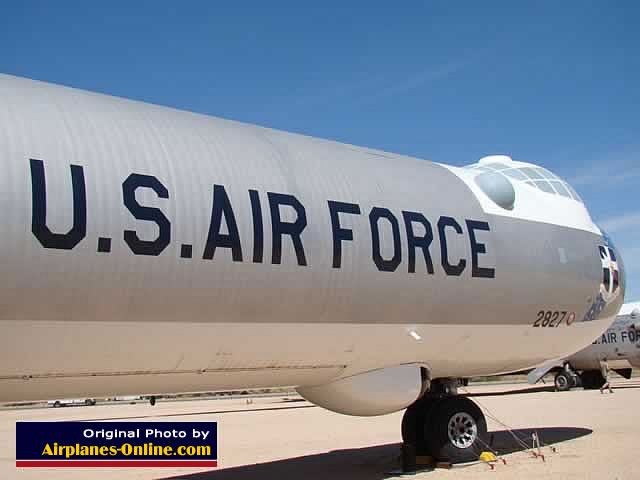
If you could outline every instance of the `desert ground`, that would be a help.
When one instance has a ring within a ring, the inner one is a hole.
[[[399,470],[401,412],[385,416],[364,418],[344,416],[321,409],[294,395],[281,395],[252,398],[226,398],[184,401],[160,401],[153,407],[146,403],[108,403],[85,407],[43,408],[7,408],[0,410],[0,478],[95,479],[181,479],[196,480],[293,479],[384,479],[410,476],[417,479],[516,478],[520,480],[545,478],[590,479],[623,479],[640,478],[638,447],[640,440],[640,377],[628,381],[620,379],[613,382],[615,393],[607,394],[579,389],[557,394],[549,385],[532,387],[523,383],[511,384],[490,383],[470,385],[467,391],[487,415],[492,448],[498,452],[500,461],[491,466],[485,463],[446,469],[425,470],[411,475],[400,475]],[[97,420],[104,421],[218,421],[218,467],[214,469],[138,468],[15,468],[15,421]],[[530,443],[534,431],[541,437],[543,458],[534,456],[521,442]]]

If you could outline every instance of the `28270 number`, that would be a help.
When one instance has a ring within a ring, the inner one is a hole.
[[[570,325],[569,318],[573,317],[570,315],[568,319],[566,315],[570,312],[564,311],[540,310],[537,314],[537,318],[532,327],[558,327],[561,323],[567,319],[567,325]]]

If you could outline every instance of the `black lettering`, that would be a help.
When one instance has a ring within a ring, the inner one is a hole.
[[[135,192],[140,187],[152,189],[159,197],[165,199],[169,198],[168,191],[164,185],[154,176],[137,174],[133,173],[124,181],[122,185],[124,204],[126,207],[136,219],[154,222],[158,227],[159,231],[158,236],[154,241],[145,241],[140,239],[135,231],[129,230],[124,230],[124,239],[127,244],[133,253],[137,255],[144,255],[157,256],[170,244],[170,233],[171,229],[170,222],[160,209],[156,208],[141,206],[135,198]]]
[[[445,228],[450,227],[454,229],[456,233],[461,235],[463,232],[462,228],[453,217],[441,216],[438,222],[438,228],[441,251],[441,264],[447,275],[454,276],[460,276],[466,267],[466,261],[463,257],[459,260],[458,264],[454,265],[451,264],[448,257],[448,249]]]
[[[331,218],[333,242],[333,268],[341,268],[342,246],[342,241],[353,241],[353,233],[351,229],[343,228],[340,226],[339,213],[362,214],[359,205],[351,203],[347,203],[329,200],[328,203]]]
[[[616,332],[610,332],[609,339],[610,343],[617,343],[617,336]]]
[[[487,222],[471,220],[466,220],[466,224],[468,229],[471,249],[472,261],[472,277],[489,278],[495,278],[495,268],[478,267],[478,254],[486,254],[486,249],[485,244],[477,242],[475,230],[490,231],[489,225]]]
[[[253,263],[262,263],[263,259],[263,247],[264,243],[263,236],[263,222],[261,205],[258,191],[254,190],[249,190],[252,213],[253,225]]]
[[[301,238],[301,234],[307,224],[306,212],[304,206],[299,202],[295,196],[291,195],[269,192],[267,194],[270,208],[272,227],[272,264],[281,264],[282,256],[282,235],[290,235],[294,248],[298,265],[305,266],[307,265],[305,254]],[[280,205],[288,206],[294,209],[296,213],[296,220],[293,222],[283,222],[280,213]]]
[[[107,238],[101,237],[99,238],[98,239],[98,246],[97,251],[100,253],[109,253],[111,250],[111,238]]]
[[[416,253],[414,249],[419,248],[422,250],[427,270],[429,274],[434,274],[432,259],[430,255],[429,248],[433,240],[433,234],[431,225],[424,215],[420,213],[407,211],[402,212],[406,230],[408,245],[408,273],[415,273]],[[413,228],[412,223],[418,223],[422,225],[425,230],[425,234],[420,237],[416,237]]]
[[[47,206],[45,172],[43,161],[34,159],[30,159],[32,187],[32,232],[44,248],[72,250],[86,235],[86,194],[83,167],[76,165],[70,165],[73,197],[73,225],[67,233],[54,233],[47,227]]]
[[[180,257],[188,259],[192,258],[193,249],[191,244],[182,244],[181,247],[180,253]]]
[[[394,215],[386,208],[374,207],[369,214],[369,218],[372,236],[372,254],[373,260],[379,271],[395,271],[401,262],[401,242],[398,222]],[[380,241],[380,236],[378,222],[382,217],[390,223],[392,229],[394,253],[391,259],[386,260],[381,256]]]
[[[213,201],[210,225],[206,244],[203,255],[203,259],[213,259],[214,254],[217,247],[226,248],[230,248],[232,253],[232,258],[234,262],[238,262],[242,261],[242,253],[240,239],[235,216],[229,198],[223,185],[214,185],[213,194]],[[228,234],[220,233],[223,214],[227,225]]]

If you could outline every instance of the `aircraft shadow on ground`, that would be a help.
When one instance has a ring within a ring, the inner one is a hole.
[[[495,431],[489,433],[489,444],[492,450],[496,452],[500,455],[504,455],[526,450],[525,446],[522,443],[526,444],[529,449],[532,445],[532,435],[537,434],[540,440],[541,447],[549,446],[591,434],[592,429],[572,427],[547,427],[545,428],[533,428]],[[547,455],[551,452],[547,451],[543,453]]]
[[[235,409],[208,411],[187,412],[177,413],[157,413],[155,414],[152,412],[147,415],[124,416],[83,419],[83,421],[107,421],[130,420],[153,418],[176,417],[182,417],[206,415],[234,413],[243,413],[260,412],[278,410],[303,409],[306,408],[318,408],[314,405],[296,405],[294,406],[287,406],[267,407],[257,408]]]
[[[306,480],[345,479],[353,480],[368,479],[384,479],[391,476],[389,472],[399,469],[400,443],[389,444],[360,448],[336,450],[329,452],[249,465],[165,478],[165,480],[243,480],[247,478],[257,478],[264,480],[291,478],[302,478]],[[583,428],[567,427],[552,427],[548,428],[505,430],[490,432],[489,439],[493,450],[501,455],[524,451],[525,447],[513,435],[530,445],[532,434],[537,433],[541,441],[541,445],[552,445],[591,434],[592,430]],[[553,455],[548,448],[543,448],[545,455]]]

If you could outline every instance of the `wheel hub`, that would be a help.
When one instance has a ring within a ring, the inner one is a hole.
[[[458,448],[464,449],[470,447],[475,441],[478,434],[477,425],[472,416],[464,412],[453,414],[448,423],[448,435],[452,444]]]

